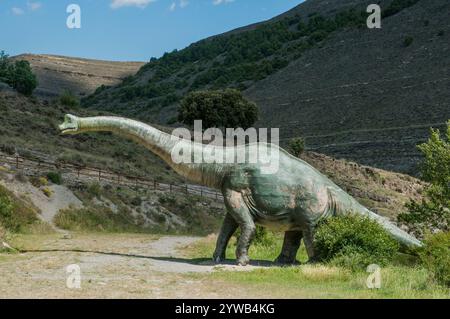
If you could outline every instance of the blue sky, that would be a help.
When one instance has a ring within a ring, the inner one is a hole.
[[[146,61],[153,56],[159,57],[165,52],[183,48],[191,43],[212,35],[218,34],[242,26],[268,19],[286,11],[302,2],[302,0],[68,0],[0,0],[0,50],[4,50],[11,55],[23,53],[36,53],[53,54],[100,59],[123,61]],[[74,3],[81,7],[81,29],[69,29],[65,24],[69,15],[66,11],[67,6]]]

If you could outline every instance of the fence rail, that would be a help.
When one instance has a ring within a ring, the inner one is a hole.
[[[55,170],[66,176],[70,175],[72,179],[79,181],[97,181],[122,186],[162,191],[197,195],[206,198],[212,199],[218,201],[223,201],[223,197],[221,193],[211,189],[201,186],[185,184],[169,183],[162,183],[154,179],[134,176],[118,173],[105,169],[83,166],[77,166],[72,164],[66,163],[53,162],[48,160],[34,159],[30,159],[19,156],[11,156],[0,154],[0,163],[7,164],[19,170],[27,170],[29,175],[36,175],[36,173],[46,173],[50,170]]]

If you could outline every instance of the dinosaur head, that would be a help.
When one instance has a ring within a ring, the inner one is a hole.
[[[79,133],[79,118],[73,115],[68,114],[66,115],[65,116],[64,121],[60,126],[59,124],[59,128],[62,134],[75,134]]]

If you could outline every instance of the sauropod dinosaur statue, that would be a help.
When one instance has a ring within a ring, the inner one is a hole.
[[[302,237],[310,261],[314,261],[316,257],[314,242],[315,227],[320,220],[327,217],[350,213],[365,216],[376,221],[400,243],[408,247],[422,246],[421,242],[397,227],[386,219],[370,211],[313,167],[304,161],[291,155],[274,144],[256,143],[232,147],[210,146],[179,138],[161,131],[149,125],[129,119],[117,117],[96,117],[80,118],[73,115],[66,115],[64,123],[59,126],[62,134],[77,134],[86,132],[101,131],[113,132],[136,141],[160,157],[179,174],[193,182],[220,190],[223,194],[227,213],[219,234],[213,259],[218,263],[224,260],[226,247],[233,233],[240,227],[241,233],[236,250],[237,261],[240,266],[249,264],[248,249],[255,232],[256,224],[285,232],[282,250],[275,262],[285,264],[296,263],[296,256]],[[201,156],[212,148],[228,154],[232,152],[249,156],[256,154],[260,157],[264,157],[264,164],[269,160],[277,160],[278,170],[267,173],[262,163],[262,158],[255,162],[234,163],[200,162],[187,163],[173,160],[172,152],[181,145],[185,149],[190,149],[193,155]]]

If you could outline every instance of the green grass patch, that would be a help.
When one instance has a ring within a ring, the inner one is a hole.
[[[429,271],[401,254],[392,264],[381,268],[381,289],[367,289],[366,281],[369,275],[365,270],[353,271],[345,268],[322,263],[310,265],[306,264],[288,267],[272,267],[262,268],[251,271],[236,271],[220,270],[207,275],[206,280],[203,274],[192,274],[191,277],[208,281],[218,285],[222,282],[227,284],[238,285],[250,296],[277,298],[449,298],[450,290],[431,278]],[[273,261],[279,254],[282,242],[281,234],[276,234],[274,244],[270,246],[256,245],[251,246],[249,253],[252,260],[258,260]],[[215,245],[215,238],[211,236],[186,248],[187,255],[192,258],[211,258]],[[227,258],[234,259],[235,238],[233,237],[227,250]],[[302,262],[308,260],[303,244],[296,258]]]

